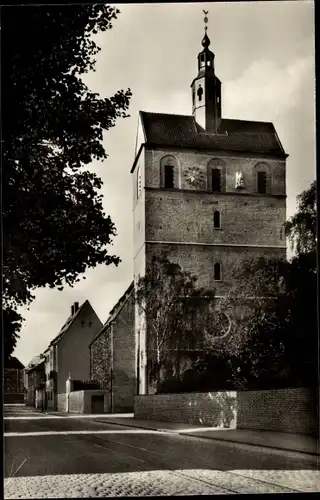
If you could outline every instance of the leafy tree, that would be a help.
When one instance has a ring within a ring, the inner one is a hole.
[[[2,194],[3,250],[3,298],[5,339],[8,355],[15,345],[21,321],[17,316],[17,307],[29,303],[33,299],[32,290],[45,286],[63,288],[64,284],[72,286],[86,269],[101,264],[119,264],[120,258],[109,254],[107,248],[116,232],[113,222],[104,212],[100,193],[102,180],[86,168],[93,160],[104,160],[108,156],[102,144],[103,132],[113,127],[118,119],[127,115],[131,92],[120,90],[111,97],[101,97],[87,88],[82,79],[82,75],[95,69],[95,56],[100,49],[94,41],[93,34],[110,29],[119,11],[107,5],[34,6],[4,7],[1,12],[2,20],[2,144],[3,186]]]
[[[316,240],[317,242],[316,233],[317,222],[316,203],[316,181],[313,181],[308,189],[304,191],[297,197],[298,207],[297,212],[285,223],[285,230],[291,244],[292,249],[296,250],[297,254],[316,253]]]
[[[146,318],[147,332],[147,349],[148,369],[150,382],[159,383],[161,378],[161,370],[164,366],[166,361],[174,359],[179,361],[179,355],[183,354],[192,357],[192,353],[198,353],[202,348],[203,330],[208,322],[208,318],[215,292],[196,287],[197,277],[188,272],[181,269],[180,265],[172,262],[165,256],[162,256],[153,260],[145,275],[138,280],[135,291],[135,299],[138,306],[139,314]]]
[[[238,278],[220,303],[220,307],[229,311],[232,316],[232,326],[228,338],[217,346],[210,341],[210,337],[206,337],[206,351],[209,355],[226,360],[231,369],[233,386],[238,389],[258,389],[293,386],[314,385],[317,379],[317,341],[316,274],[308,271],[308,258],[306,254],[301,258],[295,258],[290,262],[283,260],[253,259],[241,264],[236,274]]]

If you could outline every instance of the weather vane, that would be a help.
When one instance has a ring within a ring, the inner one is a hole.
[[[203,10],[203,11],[205,15],[204,19],[205,27],[205,31],[207,30],[208,16],[207,18],[208,12],[208,11]]]

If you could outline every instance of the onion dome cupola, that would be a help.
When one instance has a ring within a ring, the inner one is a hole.
[[[221,81],[215,76],[214,61],[215,55],[209,48],[211,42],[207,34],[207,24],[208,20],[207,16],[208,12],[204,10],[205,16],[205,34],[202,40],[203,49],[198,55],[198,74],[191,84],[192,94],[192,112],[198,124],[208,133],[217,133],[221,120]]]

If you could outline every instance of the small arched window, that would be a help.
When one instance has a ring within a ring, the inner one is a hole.
[[[212,183],[211,185],[212,191],[220,192],[221,190],[221,170],[218,168],[213,168],[212,171]]]
[[[195,90],[193,87],[192,94],[192,100],[194,106],[195,103]]]
[[[207,171],[207,187],[208,191],[217,192],[221,192],[225,191],[226,187],[226,168],[225,163],[221,160],[216,158],[211,160],[208,164]]]
[[[161,187],[168,188],[168,189],[173,188],[179,188],[179,169],[177,159],[173,156],[166,156],[161,159],[160,166],[160,183]]]
[[[197,92],[198,98],[198,100],[201,102],[202,101],[203,89],[201,86],[201,84],[198,88]]]
[[[258,193],[263,194],[265,194],[267,191],[267,173],[263,171],[259,171],[261,172],[257,172],[257,187]]]
[[[173,188],[174,186],[174,166],[172,165],[164,165],[164,187],[167,188]]]
[[[214,266],[214,280],[217,281],[221,281],[221,264],[219,263],[215,263]]]
[[[216,229],[220,229],[221,227],[221,220],[220,213],[219,211],[215,211],[214,214],[214,228]]]

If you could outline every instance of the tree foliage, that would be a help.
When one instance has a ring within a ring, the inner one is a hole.
[[[286,233],[290,241],[292,249],[295,249],[297,254],[306,254],[311,252],[315,254],[316,250],[317,223],[316,202],[316,181],[313,181],[308,189],[304,191],[297,197],[298,207],[297,212],[286,222],[285,227]]]
[[[181,269],[180,265],[172,262],[164,255],[158,258],[153,258],[152,262],[145,275],[139,279],[136,285],[135,298],[140,315],[146,319],[147,343],[147,351],[149,366],[149,374],[158,384],[160,380],[161,368],[166,360],[178,357],[181,352],[197,352],[202,348],[203,332],[215,292],[196,287],[197,277],[188,272]]]
[[[233,389],[262,389],[291,386],[314,385],[317,379],[317,335],[316,274],[310,271],[308,257],[305,253],[302,257],[295,257],[290,261],[260,258],[246,261],[238,270],[238,279],[221,301],[220,307],[234,312],[231,332],[227,340],[217,347],[207,338],[206,351],[210,356],[223,358],[231,369]]]
[[[29,303],[33,299],[32,290],[45,286],[62,288],[64,284],[73,285],[87,268],[102,264],[119,264],[119,257],[109,254],[107,248],[117,231],[109,216],[104,213],[100,191],[103,182],[97,175],[86,168],[93,160],[105,160],[107,154],[102,143],[103,132],[113,127],[118,118],[126,117],[131,94],[130,90],[119,90],[111,97],[102,97],[90,91],[81,79],[83,74],[95,69],[95,57],[99,50],[94,40],[94,34],[110,29],[119,11],[109,5],[87,5],[4,7],[2,11],[2,159],[4,188],[2,193],[3,249],[3,291],[5,315],[5,335],[13,347],[21,322],[14,320],[17,306]]]

